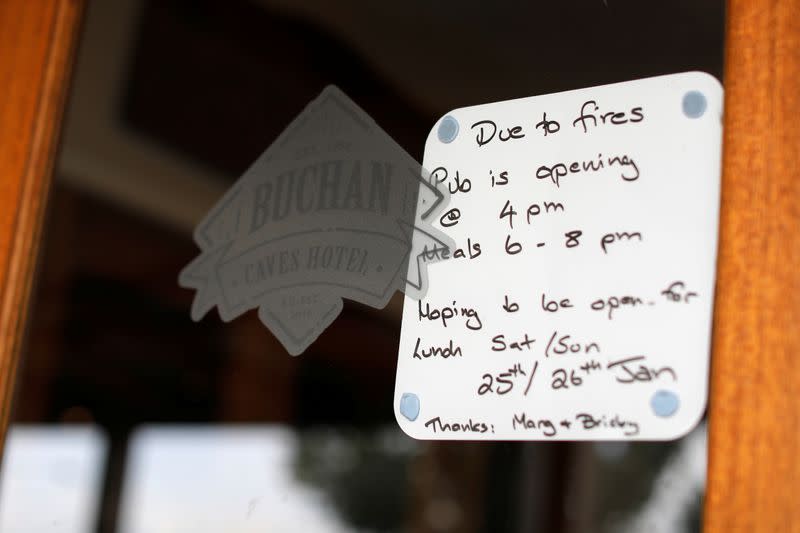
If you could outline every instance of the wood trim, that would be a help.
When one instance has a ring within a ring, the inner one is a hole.
[[[2,90],[0,101],[0,443],[4,438],[9,420],[19,353],[26,320],[36,258],[57,141],[82,4],[81,0],[2,0],[0,4],[0,86]]]
[[[722,205],[711,388],[708,484],[704,515],[706,533],[800,531],[800,121],[796,115],[800,105],[800,2],[776,0],[729,0],[725,76],[726,98],[723,161]]]

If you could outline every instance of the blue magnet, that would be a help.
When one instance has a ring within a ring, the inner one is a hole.
[[[401,398],[399,410],[402,415],[410,421],[416,420],[419,414],[420,408],[420,402],[418,397],[412,393],[404,393]]]
[[[438,130],[438,137],[441,142],[446,143],[450,143],[457,137],[459,130],[459,124],[454,117],[448,115],[444,117],[440,123]]]
[[[707,106],[707,102],[705,97],[700,91],[689,91],[684,95],[682,105],[683,111],[686,116],[690,118],[698,118],[705,113]]]
[[[651,407],[656,415],[660,417],[670,417],[679,409],[679,399],[677,395],[671,391],[659,390],[652,397],[650,403]]]

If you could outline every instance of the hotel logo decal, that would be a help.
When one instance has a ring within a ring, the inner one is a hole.
[[[383,131],[371,118],[336,87],[329,86],[305,108],[208,213],[195,230],[194,239],[202,251],[179,275],[179,285],[196,290],[190,316],[197,322],[216,305],[221,318],[227,322],[256,307],[260,319],[293,355],[301,354],[341,312],[343,297],[377,308],[383,308],[397,289],[416,299],[423,298],[427,287],[426,262],[422,250],[443,247],[453,248],[453,242],[430,224],[447,204],[447,189],[435,186],[427,172]]]

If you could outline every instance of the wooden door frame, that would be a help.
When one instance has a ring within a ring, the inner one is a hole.
[[[20,351],[28,315],[30,297],[53,166],[83,4],[83,0],[1,0],[0,5],[0,452],[9,422]]]
[[[729,0],[727,13],[722,203],[709,420],[709,465],[703,529],[708,532],[757,531],[800,531],[800,274],[800,121],[792,115],[800,106],[800,1]],[[0,444],[7,428],[41,231],[83,0],[3,0],[0,4],[0,204]]]
[[[703,525],[707,532],[761,531],[766,532],[800,531],[800,121],[795,115],[800,108],[800,1],[729,0],[727,13],[722,201],[709,414],[709,466]]]

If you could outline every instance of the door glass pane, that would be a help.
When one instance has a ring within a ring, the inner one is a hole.
[[[705,478],[705,423],[683,439],[667,443],[498,443],[412,441],[397,428],[392,408],[402,301],[399,294],[381,311],[346,301],[343,312],[304,354],[292,358],[252,311],[226,324],[213,311],[196,324],[189,318],[193,292],[177,286],[177,273],[199,253],[191,234],[199,220],[298,113],[329,84],[336,84],[418,161],[431,126],[449,109],[690,70],[722,77],[724,2],[610,0],[550,2],[402,1],[377,2],[304,0],[97,0],[88,3],[43,244],[43,253],[3,467],[0,531],[200,532],[205,531],[318,531],[525,532],[698,531]]]

